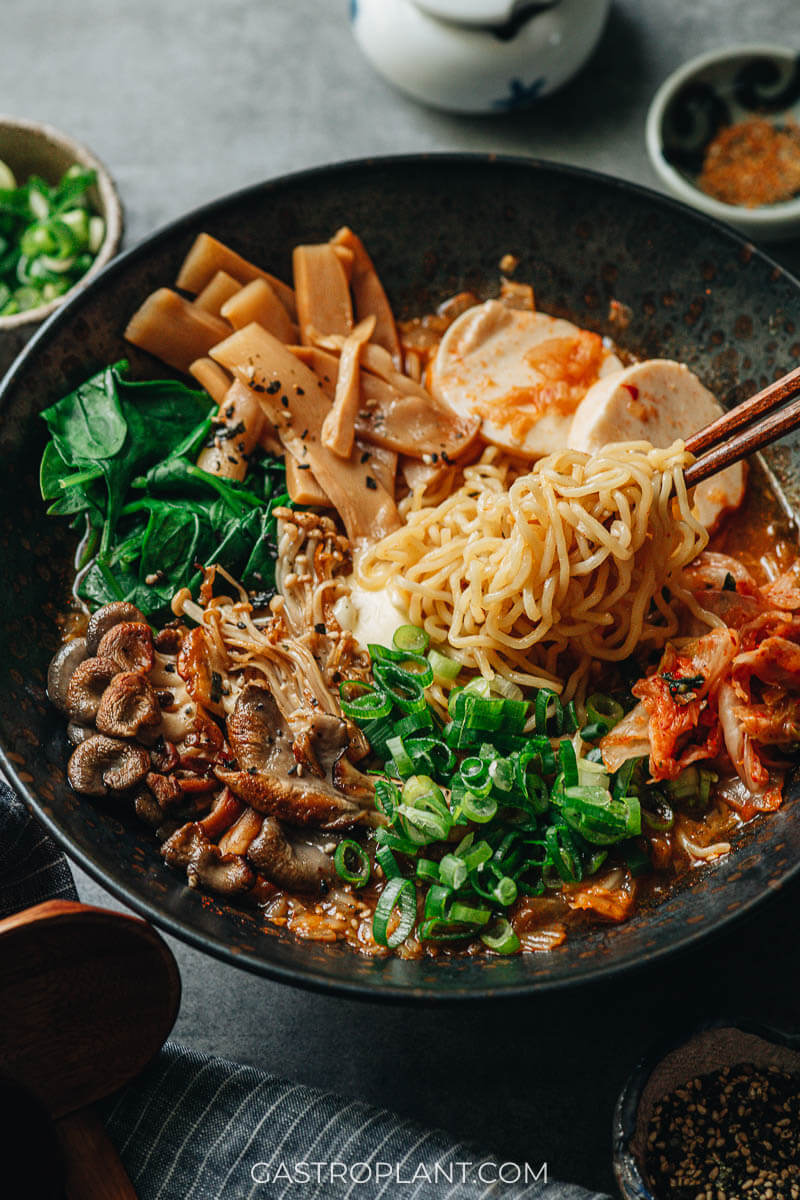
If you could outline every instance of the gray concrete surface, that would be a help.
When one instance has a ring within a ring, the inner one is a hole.
[[[642,142],[646,106],[656,86],[681,61],[707,48],[751,40],[800,44],[800,8],[795,0],[616,0],[603,42],[580,78],[531,113],[501,118],[458,118],[427,110],[391,90],[362,59],[346,26],[347,0],[2,0],[0,7],[0,111],[48,120],[89,143],[115,174],[125,206],[127,246],[192,206],[262,178],[333,160],[401,151],[466,149],[521,154],[580,164],[656,186]],[[641,1052],[667,1021],[733,1010],[796,1024],[797,957],[791,958],[792,918],[785,904],[773,921],[766,919],[665,970],[637,975],[619,989],[544,1003],[470,1009],[402,1010],[311,995],[255,979],[173,942],[185,988],[175,1035],[188,1044],[394,1108],[516,1157],[549,1161],[552,1173],[598,1187],[609,1187],[610,1121],[614,1095]],[[88,902],[117,906],[93,881],[77,871],[80,894]],[[779,945],[785,966],[776,977],[774,958]],[[796,247],[780,251],[789,263],[798,261]]]

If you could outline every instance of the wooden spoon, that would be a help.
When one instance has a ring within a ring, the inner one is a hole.
[[[65,1165],[64,1193],[69,1200],[135,1200],[135,1192],[114,1147],[91,1105],[127,1084],[156,1056],[174,1023],[180,1001],[180,978],[174,958],[165,941],[144,921],[122,914],[69,901],[48,901],[0,921],[0,1073],[32,1094],[55,1120]]]

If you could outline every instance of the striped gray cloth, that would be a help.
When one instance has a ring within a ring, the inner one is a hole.
[[[495,1200],[594,1200],[609,1199],[576,1186],[546,1181],[542,1163],[501,1162],[486,1152],[458,1142],[442,1131],[427,1129],[387,1111],[288,1081],[168,1042],[158,1058],[137,1080],[102,1106],[106,1125],[141,1200],[383,1200]],[[50,898],[78,899],[66,859],[7,786],[0,779],[0,917]]]

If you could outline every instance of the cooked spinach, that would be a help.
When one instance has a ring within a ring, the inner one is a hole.
[[[195,459],[209,435],[215,408],[207,394],[173,381],[135,382],[126,378],[127,363],[121,362],[98,373],[42,414],[51,435],[40,466],[40,488],[51,515],[70,515],[87,525],[87,536],[78,593],[93,608],[115,600],[130,600],[152,620],[168,615],[171,598],[182,586],[196,589],[201,578],[199,564],[217,563],[260,593],[274,591],[275,536],[276,522],[271,509],[286,503],[284,463],[265,454],[252,460],[244,483],[218,477],[196,467]]]

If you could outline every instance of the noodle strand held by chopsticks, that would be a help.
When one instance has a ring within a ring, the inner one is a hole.
[[[575,692],[593,660],[621,661],[642,644],[658,647],[678,631],[677,607],[682,603],[711,624],[715,620],[696,605],[682,581],[682,571],[706,546],[709,534],[693,514],[682,471],[692,459],[679,440],[668,449],[656,449],[646,442],[613,444],[592,455],[568,449],[541,459],[529,473],[515,477],[513,465],[490,447],[478,463],[464,469],[462,485],[441,503],[408,512],[405,525],[369,548],[358,564],[359,582],[373,591],[391,584],[402,594],[412,622],[425,628],[434,643],[448,644],[455,658],[489,678],[496,673],[523,685],[557,687],[566,696]],[[565,689],[562,682],[567,664],[571,672]],[[568,650],[570,662],[562,665],[558,658]]]

